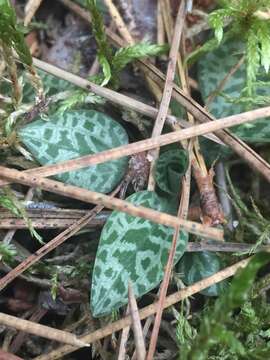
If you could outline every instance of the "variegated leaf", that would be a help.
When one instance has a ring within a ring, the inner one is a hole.
[[[179,193],[180,187],[180,181],[182,177],[185,173],[187,169],[188,165],[188,156],[185,150],[176,149],[172,149],[161,153],[156,165],[155,172],[155,177],[157,184],[161,190],[167,193],[171,194],[175,194]]]
[[[45,95],[48,97],[68,90],[77,90],[78,88],[71,83],[67,81],[47,73],[39,69],[37,72],[42,82]],[[23,96],[22,103],[34,103],[35,101],[36,93],[33,87],[30,83],[27,77],[28,76],[26,72],[23,71],[19,74],[22,78],[22,83],[24,84],[23,89]],[[12,92],[12,85],[9,83],[0,79],[0,91],[6,95],[4,96],[11,96]]]
[[[123,145],[128,143],[128,137],[123,127],[110,117],[102,113],[91,110],[70,110],[61,115],[56,113],[52,115],[48,121],[40,119],[25,126],[19,132],[19,138],[40,164],[44,165],[56,163],[90,154],[93,154]],[[54,176],[60,181],[98,192],[107,193],[113,190],[123,177],[126,171],[129,160],[125,157],[79,170],[68,172]]]
[[[94,316],[101,316],[107,314],[128,302],[128,281],[131,281],[136,297],[142,296],[158,285],[162,279],[172,239],[173,229],[162,225],[156,224],[144,219],[138,217],[134,217],[122,212],[114,211],[109,218],[102,231],[96,257],[92,279],[91,302],[91,308]],[[143,191],[134,194],[126,199],[130,202],[164,212],[170,212],[170,205],[165,199],[161,198],[153,192]],[[175,263],[180,259],[184,252],[188,241],[188,234],[182,230],[179,237],[175,259]]]
[[[205,252],[200,252],[186,253],[177,265],[177,270],[182,277],[183,275],[183,280],[186,285],[191,285],[200,280],[210,276],[214,274],[219,271],[221,267],[221,263],[220,259],[216,254],[212,252],[204,251]],[[207,296],[218,296],[224,289],[227,283],[223,281],[209,287],[201,291],[201,293]]]
[[[46,96],[52,96],[52,95],[60,93],[60,92],[70,90],[77,89],[74,85],[67,81],[47,73],[39,69],[38,74],[42,81],[43,86]],[[29,82],[26,82],[26,83],[23,90],[23,102],[29,103],[34,101],[35,97],[35,92],[32,86]]]
[[[238,62],[243,54],[244,48],[243,43],[230,40],[221,45],[218,49],[208,53],[198,61],[198,78],[201,92],[204,100],[213,92],[217,89],[222,80],[227,76],[229,72]],[[233,132],[242,139],[248,142],[266,143],[270,143],[270,123],[269,119],[261,119],[254,122],[245,124],[232,128]],[[249,104],[239,103],[232,103],[225,98],[222,94],[218,94],[209,105],[209,110],[216,118],[220,118],[250,110]],[[226,95],[235,98],[239,97],[241,92],[246,86],[246,65],[242,64],[231,77],[227,80],[222,92]],[[265,86],[257,86],[257,95],[269,95],[269,87]],[[270,80],[270,76],[268,76],[268,81]],[[252,106],[255,108],[260,106]]]

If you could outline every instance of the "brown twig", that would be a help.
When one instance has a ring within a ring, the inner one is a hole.
[[[224,215],[222,208],[219,203],[213,181],[213,177],[211,176],[213,172],[212,168],[208,171],[203,155],[202,155],[198,138],[197,137],[192,141],[194,141],[193,152],[189,154],[190,156],[193,173],[194,176],[199,189],[201,202],[202,216],[204,223],[212,225],[224,224],[225,220]],[[184,68],[181,57],[179,57],[178,67],[181,80],[182,87],[184,92],[190,96],[190,87],[188,83],[188,70],[184,71]],[[183,57],[187,56],[186,55],[185,38],[182,42],[182,47]],[[188,118],[191,123],[195,123],[194,118],[191,113],[186,113],[188,114]],[[206,185],[202,187],[202,183]]]
[[[18,171],[19,170],[10,169],[0,166],[0,172],[1,176],[8,180],[30,186],[39,187],[44,190],[86,202],[92,203],[112,209],[116,209],[134,216],[141,217],[157,223],[172,227],[175,227],[179,225],[183,227],[186,231],[197,234],[199,236],[207,237],[215,239],[223,239],[223,233],[221,230],[213,228],[209,228],[201,224],[180,219],[174,216],[156,211],[145,207],[133,205],[132,203],[106,195],[66,184],[49,179],[41,178]],[[0,281],[0,289],[1,287],[1,279]]]
[[[128,298],[129,304],[130,314],[132,321],[132,326],[134,335],[136,352],[138,360],[145,360],[146,352],[146,351],[143,334],[141,323],[138,311],[138,308],[135,296],[132,288],[132,284],[130,282],[128,285]]]
[[[204,200],[202,204],[203,220],[208,220],[208,225],[216,225],[224,222],[224,217],[216,197],[215,191],[212,178],[208,173],[204,159],[201,153],[198,139],[197,137],[193,139],[193,145],[189,152],[189,156],[193,169],[193,174],[198,184],[202,182],[208,186],[199,186],[201,198]],[[171,6],[169,0],[161,0],[162,13],[168,38],[171,42],[173,23],[173,19],[171,15]],[[179,77],[181,81],[181,86],[184,92],[190,97],[189,85],[187,81],[188,75],[183,66],[180,53],[178,53],[177,61]],[[187,111],[187,117],[190,123],[194,125],[194,117]],[[185,53],[185,39],[182,39],[182,45],[183,53]],[[205,215],[205,208],[207,211],[207,219]]]
[[[16,317],[2,313],[0,313],[0,324],[8,326],[16,329],[22,331],[49,339],[53,340],[74,346],[78,347],[82,347],[89,346],[87,343],[79,339],[73,334],[49,327]]]
[[[224,269],[211,276],[200,281],[186,288],[169,295],[166,299],[164,308],[170,307],[171,305],[175,304],[180,301],[187,298],[208,287],[226,279],[232,276],[240,269],[246,266],[251,259],[250,257],[235,263],[235,264]],[[88,343],[91,343],[97,340],[108,336],[114,332],[118,331],[122,329],[127,326],[131,325],[131,318],[132,317],[128,316],[113,323],[109,324],[103,328],[99,329],[92,333],[83,335],[80,339]],[[47,354],[42,355],[35,358],[32,360],[55,360],[60,358],[76,350],[76,348],[69,346],[63,346]],[[152,315],[156,312],[158,307],[157,303],[154,303],[139,310],[140,320],[144,319]]]
[[[161,322],[164,304],[169,283],[171,273],[173,265],[173,260],[175,255],[176,247],[177,242],[179,237],[179,227],[174,230],[173,239],[166,266],[165,271],[164,277],[160,288],[160,292],[157,311],[154,324],[147,356],[147,359],[151,360],[154,356],[155,349],[157,343],[159,330]],[[186,219],[188,211],[189,204],[190,190],[191,168],[189,163],[189,167],[182,182],[182,191],[180,204],[178,212],[178,217]],[[173,28],[170,13],[170,7],[168,2],[161,0],[160,2],[160,6],[167,35],[168,40],[172,43],[172,30]],[[181,64],[181,59],[179,51],[175,54],[176,58],[178,67],[178,72],[182,75],[181,80],[185,79],[182,69]],[[190,157],[191,158],[194,140],[193,138],[188,145],[183,141],[183,147],[187,149]],[[194,123],[193,118],[188,114],[189,119],[190,123]]]
[[[25,6],[25,11],[24,26],[28,26],[30,23],[33,17],[40,6],[42,1],[43,0],[28,0],[27,4]]]
[[[254,244],[240,243],[225,242],[205,241],[202,241],[198,242],[190,242],[188,243],[186,251],[191,252],[211,251],[216,252],[230,252],[243,254],[244,253],[248,253],[254,249]],[[270,252],[270,246],[268,245],[262,245],[255,248],[254,252]]]
[[[149,347],[146,360],[151,360],[153,359],[158,339],[159,330],[160,326],[165,302],[171,274],[173,266],[176,249],[179,236],[180,227],[178,225],[174,231],[172,243],[169,254],[162,283],[160,287],[159,297],[157,306],[158,305],[155,319],[152,333]],[[179,207],[177,216],[180,218],[186,219],[188,212],[190,193],[191,167],[190,164],[182,181],[182,190],[181,199]]]
[[[119,349],[118,353],[117,360],[125,360],[126,358],[126,351],[127,343],[130,331],[130,326],[128,326],[122,329],[122,330],[120,342]],[[127,316],[129,313],[129,306],[127,306],[126,313]]]
[[[104,0],[105,5],[107,6],[113,20],[114,21],[119,32],[123,38],[127,43],[132,44],[134,43],[133,37],[130,35],[129,31],[126,26],[116,7],[112,1],[113,0]]]
[[[39,215],[32,213],[28,211],[27,213],[28,217],[31,221],[32,226],[36,229],[47,229],[66,228],[70,226],[88,211],[80,211],[81,213],[80,215],[75,213],[75,214],[65,218],[57,217],[54,212],[50,213],[46,212],[40,212]],[[29,224],[23,219],[15,217],[15,215],[9,217],[8,212],[6,218],[4,218],[1,213],[0,220],[0,229],[10,229],[10,232],[14,233],[18,229],[27,229]],[[101,218],[97,217],[91,220],[84,226],[87,228],[96,228],[102,227],[105,223],[107,219],[109,214],[107,213]]]
[[[13,353],[17,353],[24,342],[27,336],[27,333],[25,332],[20,331],[13,340],[10,346],[10,351]],[[38,323],[45,315],[48,311],[47,309],[37,308],[34,312],[29,319],[29,321]]]
[[[149,331],[150,327],[152,324],[154,320],[154,318],[155,317],[151,316],[150,317],[149,316],[145,322],[143,329],[143,333],[144,339],[146,338]],[[137,356],[136,351],[135,349],[131,358],[131,360],[135,360],[137,359],[136,354]]]
[[[44,218],[44,219],[75,220],[79,219],[90,210],[84,209],[78,209],[56,208],[49,208],[45,209],[41,208],[38,209],[26,207],[26,212],[28,217],[32,220],[36,219],[38,220]],[[3,208],[0,208],[0,217],[1,221],[10,219],[10,221],[18,218],[9,211]],[[106,221],[109,215],[110,215],[110,211],[103,210],[95,219],[97,224],[102,221]],[[195,207],[195,211],[197,211]],[[193,217],[195,216],[191,214]],[[1,229],[1,222],[0,227]]]
[[[173,81],[175,76],[175,72],[179,47],[183,28],[185,16],[185,2],[186,1],[182,0],[178,11],[176,20],[175,25],[169,56],[169,60],[167,68],[166,78],[163,91],[162,98],[159,109],[152,132],[151,137],[153,138],[158,136],[161,134],[168,112],[172,93],[173,87]],[[153,190],[155,186],[154,175],[154,165],[159,153],[159,147],[155,151],[151,151],[151,163],[149,179],[148,186],[148,190]]]
[[[162,45],[166,44],[165,43],[165,36],[164,25],[161,12],[161,0],[158,0],[157,5],[157,44]]]

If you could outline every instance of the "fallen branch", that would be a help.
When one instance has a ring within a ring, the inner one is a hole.
[[[138,308],[136,299],[132,288],[132,284],[130,283],[129,282],[128,289],[128,294],[129,308],[132,321],[132,326],[134,335],[136,352],[137,356],[137,360],[145,360],[146,352],[145,344],[143,334]]]
[[[116,7],[112,1],[113,0],[104,0],[104,2],[108,9],[110,13],[112,19],[116,26],[118,31],[128,44],[134,44],[134,41],[125,24]]]
[[[127,343],[128,341],[130,330],[131,327],[129,326],[127,327],[122,329],[122,331],[120,339],[120,344],[119,346],[117,360],[125,360],[126,358]],[[129,306],[127,306],[126,313],[127,316],[129,313]]]
[[[72,225],[75,221],[79,219],[79,216],[64,219],[55,217],[56,218],[45,218],[47,217],[42,218],[42,214],[39,218],[29,216],[28,218],[31,220],[31,225],[36,229],[57,229],[66,228]],[[0,216],[0,229],[7,229],[13,232],[19,229],[28,229],[28,225],[24,219],[19,218],[3,219]],[[98,228],[102,227],[105,223],[107,218],[105,215],[103,218],[99,219],[100,218],[89,219],[88,223],[84,226],[87,228]]]
[[[175,75],[178,51],[185,21],[185,13],[186,7],[185,2],[186,1],[182,0],[178,10],[171,46],[169,56],[169,61],[167,66],[167,70],[166,77],[159,109],[152,132],[151,137],[153,138],[158,136],[161,134],[168,114],[170,103],[173,87],[173,83]],[[153,151],[151,153],[151,163],[148,186],[148,190],[154,190],[155,185],[154,174],[154,166],[159,154],[159,146]]]
[[[36,176],[15,170],[0,166],[0,171],[1,177],[3,177],[10,181],[19,183],[33,187],[38,187],[47,191],[76,199],[82,201],[92,203],[127,213],[133,216],[136,216],[147,219],[154,222],[175,228],[175,227],[180,225],[184,229],[199,236],[215,239],[223,239],[223,231],[219,229],[207,227],[198,223],[180,219],[174,216],[147,208],[141,206],[137,206],[123,200],[114,198],[104,194],[65,184],[54,180],[42,178],[37,178]]]
[[[28,334],[22,331],[19,331],[13,340],[9,348],[9,350],[13,353],[17,353],[20,349],[23,344],[26,340],[28,336]],[[47,314],[48,310],[43,308],[37,308],[34,312],[29,319],[29,321],[37,323],[39,323],[42,318]]]
[[[65,343],[71,345],[78,347],[82,347],[89,346],[87,343],[80,339],[79,339],[74,335],[68,332],[56,329],[23,319],[2,313],[0,313],[0,324],[17,329],[18,330],[26,332],[34,335],[43,337],[52,340]]]
[[[268,245],[261,245],[257,247],[254,249],[255,244],[240,243],[226,242],[204,241],[200,241],[202,242],[189,242],[186,251],[191,252],[213,251],[214,252],[231,252],[240,254],[252,252],[254,251],[255,253],[260,252],[270,252],[270,246]]]

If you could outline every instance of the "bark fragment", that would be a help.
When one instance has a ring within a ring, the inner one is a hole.
[[[203,224],[210,226],[217,225],[225,223],[225,218],[222,210],[217,198],[214,188],[213,182],[213,178],[215,174],[212,166],[207,174],[203,174],[201,170],[196,161],[192,160],[192,166],[193,172],[200,194],[200,200],[202,212],[202,220]]]

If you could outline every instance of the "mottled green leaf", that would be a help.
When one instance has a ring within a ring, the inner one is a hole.
[[[200,148],[206,162],[207,166],[207,167],[211,167],[215,161],[219,160],[220,161],[224,161],[230,157],[233,153],[229,146],[222,146],[206,138],[202,137],[199,138]]]
[[[175,194],[179,193],[180,187],[180,181],[182,177],[185,173],[187,169],[188,165],[188,156],[186,150],[174,149],[173,150],[169,150],[162,153],[159,158],[156,164],[155,173],[155,177],[157,184],[161,190],[167,193],[171,194]]]
[[[205,55],[198,63],[198,78],[201,92],[204,100],[206,101],[207,97],[216,90],[221,81],[226,77],[228,73],[238,62],[244,51],[244,44],[236,41],[227,41],[217,49]],[[232,132],[245,141],[253,143],[269,143],[270,139],[270,123],[269,119],[262,119],[231,128]],[[217,119],[250,110],[257,107],[249,104],[237,103],[233,104],[220,92],[209,105],[209,110]],[[246,65],[242,64],[226,83],[222,91],[226,96],[233,98],[238,98],[246,85]],[[258,86],[256,90],[256,95],[268,95],[269,89],[267,86]],[[269,75],[267,80],[270,80]]]
[[[212,252],[205,251],[203,252],[194,252],[185,254],[177,265],[177,271],[183,276],[183,280],[187,285],[191,285],[198,281],[208,277],[214,274],[220,270],[221,266],[221,262],[219,256]],[[224,290],[225,284],[224,282],[221,282],[204,289],[201,293],[207,296],[217,296]]]
[[[19,136],[22,142],[38,161],[43,165],[56,163],[90,154],[93,154],[123,145],[128,143],[128,137],[123,127],[110,117],[102,113],[91,110],[70,110],[61,115],[56,113],[52,115],[48,121],[39,119],[22,128],[19,132]],[[125,157],[79,170],[68,172],[54,176],[59,180],[65,183],[74,185],[98,192],[107,193],[113,190],[123,177],[127,168],[128,159]]]
[[[114,211],[109,218],[102,231],[99,245],[96,256],[92,280],[91,301],[91,308],[94,316],[101,316],[107,314],[128,302],[128,281],[132,282],[133,287],[136,297],[142,296],[158,285],[162,279],[172,239],[173,229],[162,225],[156,224],[144,219],[138,217],[134,217],[122,212]],[[170,204],[165,199],[161,198],[153,192],[143,191],[134,194],[126,199],[130,202],[164,212],[170,212]],[[175,258],[175,264],[184,253],[188,240],[188,233],[181,231],[177,247]]]
[[[72,91],[72,95],[76,96],[80,90],[82,94],[84,89],[80,89],[69,82],[47,73],[41,70],[36,71],[42,82],[43,87],[46,98],[63,92]],[[36,99],[36,92],[32,85],[29,81],[28,74],[24,71],[19,73],[22,78],[23,88],[23,96],[22,103],[35,103]],[[12,84],[4,81],[0,81],[0,92],[8,96],[12,96]],[[94,94],[85,91],[86,95],[92,96]],[[98,95],[94,95],[97,99],[98,99]],[[82,101],[82,103],[86,103],[88,101]],[[50,111],[53,111],[50,106]]]
[[[74,85],[67,81],[54,76],[45,72],[41,70],[38,70],[38,74],[41,78],[45,94],[48,96],[53,96],[51,95],[57,94],[63,91],[72,90],[77,90],[78,88],[74,86]],[[27,82],[26,81],[23,91],[23,102],[33,102],[35,99],[35,92],[32,86]]]
[[[43,71],[39,69],[38,73],[41,78],[43,84],[44,90],[47,96],[52,96],[50,95],[58,94],[59,92],[68,90],[77,89],[78,88],[71,83],[65,80],[59,78]]]
[[[47,73],[43,71],[39,70],[38,73],[42,81],[44,92],[47,98],[55,95],[55,99],[49,110],[51,113],[56,111],[62,113],[73,108],[80,109],[84,108],[84,105],[86,105],[86,110],[88,104],[101,104],[105,102],[104,98],[97,95],[86,90],[79,88],[67,81]],[[30,103],[35,101],[36,94],[31,84],[24,79],[25,84],[23,90],[23,102]],[[11,92],[11,88],[7,91]],[[57,103],[56,107],[55,105],[56,101]]]

